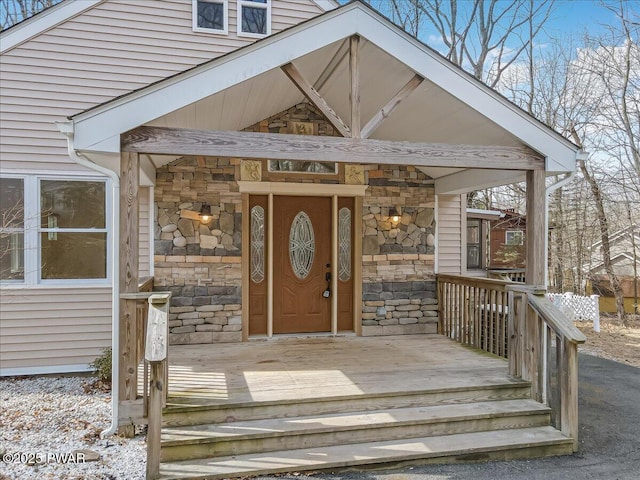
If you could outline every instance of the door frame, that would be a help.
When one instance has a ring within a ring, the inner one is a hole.
[[[367,185],[325,184],[319,184],[284,182],[269,182],[237,181],[242,198],[242,329],[243,341],[249,340],[249,327],[250,236],[249,195],[266,195],[268,199],[267,216],[266,220],[267,232],[266,271],[267,275],[267,338],[273,337],[273,200],[273,196],[308,196],[332,198],[331,236],[332,240],[331,261],[331,291],[338,292],[338,197],[354,197],[353,219],[353,290],[353,329],[356,335],[361,335],[361,323],[357,320],[361,318],[362,306],[362,207]],[[337,335],[338,313],[338,295],[331,295],[331,331],[329,335]]]

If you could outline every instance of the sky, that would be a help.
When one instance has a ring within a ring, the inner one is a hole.
[[[569,32],[580,34],[586,30],[593,34],[601,30],[600,23],[611,20],[614,17],[602,7],[600,0],[555,0],[555,11],[553,16],[548,23],[550,34],[557,35]],[[375,5],[388,0],[371,0],[371,3]],[[472,0],[458,0],[459,5],[464,5]],[[347,3],[348,0],[338,0],[340,4]],[[630,2],[640,2],[640,0],[626,0]],[[618,3],[612,0],[604,0],[611,3]]]
[[[600,0],[555,0],[553,14],[546,24],[547,36],[552,37],[562,37],[569,34],[580,36],[586,31],[593,36],[604,31],[603,24],[615,21],[614,15],[605,8]],[[390,5],[390,0],[366,0],[376,7],[384,11],[385,3]],[[472,4],[471,0],[458,0],[459,9]],[[422,39],[428,39],[431,32],[425,30],[418,36]],[[612,5],[618,4],[617,0],[603,0]],[[423,23],[423,29],[428,29],[428,21]],[[640,0],[624,0],[629,2],[640,3]],[[339,0],[340,4],[349,2],[347,0]],[[506,3],[512,0],[502,0]]]
[[[615,22],[615,17],[612,13],[602,6],[601,2],[597,0],[556,0],[555,5],[555,10],[548,23],[548,30],[550,35],[557,36],[567,33],[579,35],[587,31],[592,35],[602,32],[604,24]],[[608,2],[614,4],[617,2]]]

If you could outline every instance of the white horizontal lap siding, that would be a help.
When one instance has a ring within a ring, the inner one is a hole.
[[[438,215],[437,223],[438,231],[437,252],[438,272],[444,274],[460,274],[463,270],[463,261],[462,257],[463,245],[463,234],[461,213],[462,207],[462,199],[460,195],[437,195]]]
[[[87,365],[102,353],[102,349],[111,346],[111,295],[109,287],[81,288],[40,288],[32,290],[3,289],[0,296],[0,372],[9,372],[13,369],[30,368],[39,371],[51,367],[73,365]]]
[[[33,169],[60,170],[60,164],[71,164],[66,151],[66,142],[53,123],[69,116],[242,47],[256,39],[238,37],[236,33],[236,1],[229,0],[229,35],[219,35],[192,31],[192,2],[185,0],[137,0],[108,0],[4,53],[0,58],[2,101],[0,107],[0,157],[4,168],[18,168],[27,161]],[[321,9],[309,0],[274,1],[272,8],[272,34],[322,13]]]
[[[150,276],[150,216],[149,187],[143,187],[139,189],[139,275],[140,278]]]

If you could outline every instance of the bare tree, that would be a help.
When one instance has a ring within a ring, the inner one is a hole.
[[[620,282],[613,268],[613,264],[611,260],[610,237],[608,219],[605,211],[602,193],[599,185],[595,178],[589,172],[584,161],[580,161],[579,165],[583,175],[590,187],[596,205],[598,220],[601,236],[601,248],[605,270],[607,273],[611,287],[616,299],[616,308],[619,321],[626,326],[625,312],[624,307],[624,299]]]
[[[36,14],[49,7],[58,3],[63,0],[0,0],[0,29],[4,30]]]
[[[492,87],[496,86],[502,74],[526,52],[543,29],[553,9],[554,0],[470,0],[463,2],[455,0],[368,0],[370,4],[388,16],[396,23],[412,34],[423,39],[454,63],[462,67]],[[436,31],[434,36],[426,37],[428,30]]]

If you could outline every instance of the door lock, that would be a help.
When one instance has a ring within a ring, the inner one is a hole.
[[[325,277],[326,282],[327,280],[327,287],[323,292],[322,294],[323,298],[329,298],[331,294],[331,272],[326,272]],[[329,263],[326,267],[330,267]]]

